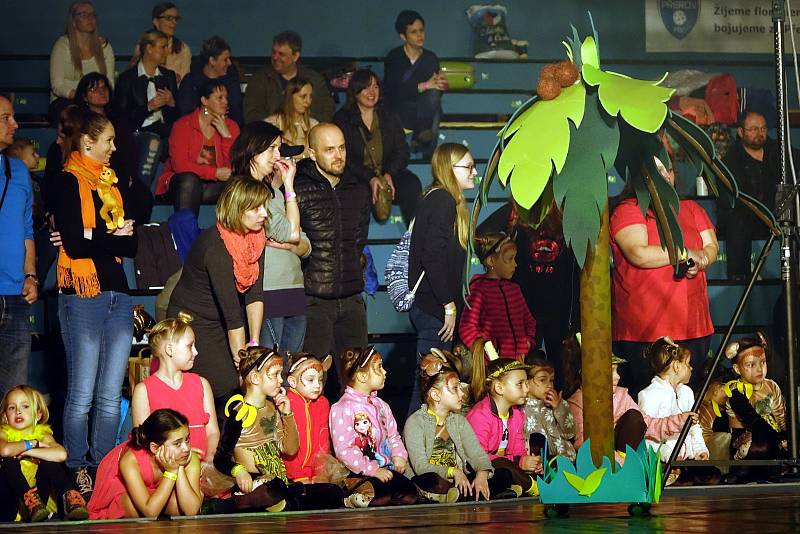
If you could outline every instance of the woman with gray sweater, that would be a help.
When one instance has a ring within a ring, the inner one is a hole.
[[[263,346],[277,346],[281,352],[297,352],[302,350],[306,328],[304,284],[300,261],[311,253],[310,241],[300,229],[296,194],[294,190],[295,164],[287,157],[293,155],[281,153],[281,132],[277,127],[265,122],[254,122],[244,126],[231,149],[232,174],[264,182],[272,189],[273,194],[267,205],[268,219],[265,229],[268,240],[264,255],[263,299],[264,303],[264,319],[260,339]]]
[[[404,439],[414,476],[413,480],[424,494],[448,494],[448,488],[457,490],[457,497],[462,500],[495,498],[501,495],[508,496],[521,495],[521,488],[511,486],[511,474],[507,469],[494,469],[487,454],[480,445],[471,426],[461,412],[463,400],[462,389],[459,375],[447,362],[442,352],[435,348],[433,353],[422,358],[419,376],[421,393],[425,403],[407,419],[404,429]]]

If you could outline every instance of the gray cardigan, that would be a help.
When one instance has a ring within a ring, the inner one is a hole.
[[[264,257],[264,267],[263,290],[267,291],[297,288],[304,288],[304,282],[300,259],[293,251],[266,246]],[[291,225],[286,216],[284,198],[279,189],[269,201],[267,206],[268,212],[268,223],[266,232],[268,238],[281,243],[286,242],[291,233]],[[302,229],[300,239],[308,243],[308,239]]]
[[[436,418],[427,412],[427,408],[423,406],[407,419],[404,429],[404,439],[413,471],[418,475],[429,472],[434,472],[442,477],[447,478],[447,467],[430,464],[429,460],[433,451],[433,444],[436,432]],[[487,470],[492,476],[494,469],[488,456],[481,446],[471,426],[462,414],[450,413],[447,418],[446,423],[447,430],[454,443],[459,463],[467,462],[475,472]]]

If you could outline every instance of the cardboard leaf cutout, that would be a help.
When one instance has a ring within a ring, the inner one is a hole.
[[[565,241],[571,246],[579,265],[583,267],[588,246],[594,246],[600,230],[600,217],[606,206],[608,197],[608,171],[614,162],[618,148],[619,134],[615,119],[604,113],[600,108],[596,92],[588,92],[586,96],[586,102],[583,120],[579,128],[572,130],[570,148],[563,169],[553,177],[553,191],[556,204],[563,207],[563,230]]]
[[[613,116],[620,116],[627,122],[637,129],[651,133],[658,131],[667,116],[668,110],[666,103],[674,92],[674,89],[659,86],[666,76],[659,81],[648,81],[633,79],[624,75],[611,72],[605,72],[585,60],[582,69],[583,80],[590,86],[599,86],[599,92],[600,100],[606,112]],[[584,47],[592,38],[588,37],[584,42]]]
[[[582,490],[579,491],[579,495],[586,496],[590,496],[597,491],[601,483],[606,472],[606,468],[602,468],[593,472],[585,479]]]
[[[585,484],[585,480],[578,476],[569,472],[564,472],[564,476],[568,483],[577,491],[579,495],[582,495]]]
[[[570,144],[570,122],[579,126],[584,115],[585,89],[582,84],[577,84],[563,90],[560,96],[550,101],[538,101],[523,113],[508,127],[503,135],[505,146],[499,160],[498,171],[501,183],[505,184],[511,177],[513,172],[517,179],[511,179],[512,196],[523,207],[530,208],[541,194],[554,169],[559,172],[564,164]]]

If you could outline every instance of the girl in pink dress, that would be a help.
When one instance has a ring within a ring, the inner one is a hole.
[[[190,448],[188,421],[182,414],[170,409],[159,409],[152,413],[143,423],[132,430],[130,440],[114,448],[100,463],[97,473],[94,492],[88,506],[91,519],[108,519],[154,517],[164,514],[172,516],[197,515],[203,499],[200,489],[200,459]]]
[[[217,447],[220,431],[215,415],[214,400],[209,382],[199,375],[187,371],[192,368],[197,355],[194,332],[189,325],[191,318],[187,313],[181,311],[176,319],[167,319],[156,324],[149,333],[149,344],[153,355],[158,358],[159,365],[157,371],[134,387],[132,403],[132,414],[134,426],[140,425],[154,411],[163,408],[171,408],[181,413],[188,419],[189,437],[191,449],[204,461],[210,451],[212,456]]]

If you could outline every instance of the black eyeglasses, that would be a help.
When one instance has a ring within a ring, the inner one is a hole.
[[[155,18],[169,22],[179,22],[182,18],[179,16],[166,15],[162,15]]]
[[[76,17],[83,18],[96,18],[97,16],[95,12],[78,12],[74,13],[75,18]]]
[[[352,367],[349,373],[351,377],[360,369],[364,368],[370,360],[373,354],[375,354],[376,350],[374,345],[370,345],[362,351],[355,363]]]
[[[280,356],[276,350],[271,349],[267,349],[264,353],[255,360],[246,370],[243,376],[247,376],[251,372],[255,370],[259,372],[263,369],[264,366],[271,358]]]
[[[461,168],[469,170],[470,173],[477,170],[476,164],[472,163],[474,164],[466,165],[453,165],[454,168]]]

